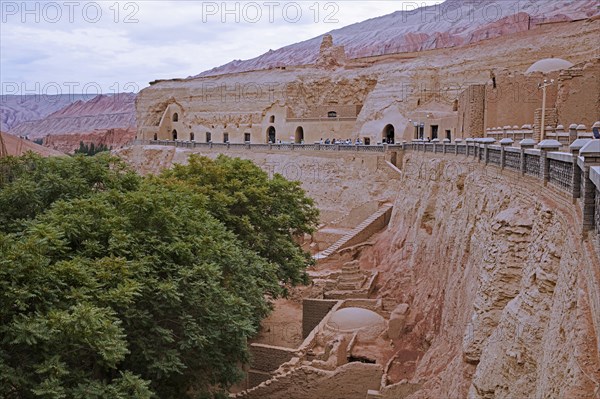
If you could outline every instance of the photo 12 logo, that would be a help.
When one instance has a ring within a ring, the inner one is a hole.
[[[117,23],[138,23],[139,3],[135,2],[98,2],[88,1],[84,2],[70,1],[59,2],[31,1],[0,1],[0,20],[4,23],[48,23],[52,24],[63,23],[77,23],[81,22],[90,23],[110,22]]]
[[[10,96],[21,96],[23,102],[33,98],[36,101],[44,101],[50,103],[58,100],[59,96],[67,95],[74,99],[77,95],[81,95],[87,100],[103,94],[111,95],[118,99],[118,94],[129,93],[139,93],[139,86],[134,82],[121,83],[116,82],[107,87],[107,90],[103,90],[103,86],[97,82],[48,82],[43,84],[40,82],[2,82],[0,86],[0,99],[4,99]]]
[[[337,16],[340,10],[340,5],[336,2],[303,2],[285,1],[281,2],[269,1],[264,2],[246,1],[224,1],[218,2],[208,1],[201,4],[202,20],[203,23],[215,22],[226,23],[274,23],[283,21],[289,23],[313,22],[314,23],[339,23]]]

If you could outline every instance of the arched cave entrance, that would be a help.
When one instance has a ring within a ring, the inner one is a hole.
[[[190,141],[195,141],[195,135],[192,131],[190,134]]]
[[[276,129],[272,126],[268,128],[267,133],[267,139],[269,143],[276,143]]]
[[[172,138],[173,140],[177,140],[177,130],[173,130],[172,133]]]
[[[155,133],[153,138],[155,142],[156,140],[157,142],[158,137],[157,133]]]
[[[303,143],[304,139],[304,131],[302,126],[298,126],[295,133],[295,142],[296,144],[300,144]]]
[[[395,142],[395,129],[393,125],[389,124],[384,128],[383,133],[383,143],[394,144]]]
[[[178,117],[178,113],[174,113],[172,119],[173,122],[178,122],[179,118]]]

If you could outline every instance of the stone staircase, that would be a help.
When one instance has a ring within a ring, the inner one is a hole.
[[[346,264],[342,268],[342,274],[338,277],[337,286],[337,290],[348,291],[357,290],[361,289],[366,279],[365,275],[360,269],[358,262],[354,261]]]
[[[349,232],[342,237],[328,248],[314,255],[314,259],[320,260],[325,259],[335,253],[339,250],[349,246],[356,245],[352,241],[364,233],[381,218],[393,209],[393,205],[387,204],[381,207],[378,211],[374,213]],[[388,216],[387,220],[382,228],[390,221]],[[375,233],[377,231],[373,231],[369,236]]]

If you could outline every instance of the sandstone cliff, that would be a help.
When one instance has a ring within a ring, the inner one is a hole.
[[[490,0],[467,2],[460,0],[448,0],[444,4],[416,9],[418,2],[407,2],[404,9],[389,15],[372,19],[330,32],[337,44],[345,47],[347,56],[353,58],[376,56],[395,53],[412,52],[461,46],[493,38],[534,29],[541,24],[556,21],[566,21],[589,17],[597,13],[597,2],[593,0],[582,0],[573,2],[524,0],[494,1]],[[196,76],[207,76],[295,65],[313,64],[318,59],[321,36],[306,41],[290,45],[249,60],[243,61],[238,60],[202,73]]]
[[[422,389],[409,397],[530,398],[593,398],[600,386],[600,363],[598,357],[598,342],[588,301],[590,290],[597,295],[600,270],[597,252],[593,246],[594,234],[582,242],[580,211],[567,196],[541,186],[538,181],[493,168],[485,168],[476,162],[450,158],[442,159],[412,153],[405,156],[401,189],[394,206],[395,212],[388,230],[380,235],[372,250],[363,251],[360,264],[373,265],[385,275],[379,296],[394,298],[410,306],[404,333],[397,342],[400,351],[416,351],[420,357],[412,368],[400,357],[391,365],[398,370],[392,384],[404,379],[422,385]]]
[[[458,115],[453,108],[454,101],[472,85],[491,82],[490,73],[495,70],[498,76],[521,76],[535,61],[553,56],[565,58],[575,64],[589,63],[598,58],[597,38],[600,32],[600,18],[581,21],[542,25],[537,29],[478,42],[461,48],[439,49],[418,53],[388,55],[354,60],[343,59],[338,64],[331,59],[323,65],[238,73],[185,80],[160,81],[141,91],[137,99],[138,137],[171,139],[171,132],[177,128],[181,139],[188,140],[193,132],[196,141],[205,142],[206,133],[211,132],[213,142],[223,142],[226,132],[231,143],[243,143],[245,133],[250,133],[252,143],[266,143],[266,131],[272,125],[284,141],[293,137],[298,126],[302,126],[308,143],[322,137],[332,137],[331,128],[345,137],[369,137],[372,143],[380,142],[386,126],[394,125],[397,139],[413,139],[415,134],[410,118],[437,120]],[[511,86],[510,79],[499,78],[499,87],[494,99],[504,105],[502,115],[520,114],[522,108],[541,103],[541,94],[536,85],[528,85],[526,79],[514,78],[519,84]],[[354,106],[356,111],[344,126],[325,122],[311,122],[312,112],[338,106],[343,107]],[[583,117],[595,121],[595,105],[592,94],[583,116],[582,108],[572,107],[561,115],[560,124],[581,123]],[[171,116],[176,110],[180,117],[176,124],[170,122]],[[568,102],[578,105],[575,91]],[[521,123],[533,123],[533,110],[526,121]],[[469,132],[464,134],[478,135],[484,132]],[[591,69],[585,69],[593,81]],[[540,77],[532,76],[531,83]],[[463,133],[459,127],[454,133]],[[269,123],[274,115],[275,123]],[[514,120],[508,120],[512,127]]]

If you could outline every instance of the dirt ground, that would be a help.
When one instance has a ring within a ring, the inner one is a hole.
[[[302,344],[302,307],[301,303],[285,299],[279,299],[274,302],[274,309],[271,315],[262,322],[262,328],[259,334],[251,343],[256,343],[297,349]]]

